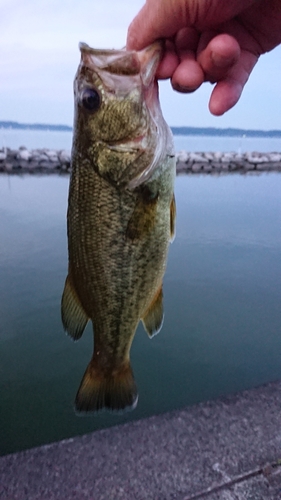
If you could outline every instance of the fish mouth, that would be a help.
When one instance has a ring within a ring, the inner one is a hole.
[[[137,52],[141,67],[142,80],[145,86],[149,86],[153,81],[155,77],[156,70],[163,55],[164,45],[163,41],[157,41],[152,44],[146,48],[142,50]]]
[[[115,74],[121,76],[132,76],[140,74],[140,62],[137,55],[137,52],[133,51],[127,51],[124,49],[117,50],[109,49],[95,49],[82,42],[79,43],[79,48],[81,52],[82,60],[90,65],[93,64],[94,68],[105,71],[114,75]]]
[[[164,46],[162,41],[157,41],[141,51],[127,50],[124,48],[119,50],[109,49],[95,49],[83,42],[79,42],[79,48],[81,52],[82,58],[88,59],[90,58],[96,67],[111,73],[126,76],[141,75],[142,81],[145,86],[149,86],[154,79],[156,70],[163,53]]]
[[[125,52],[136,52],[134,51],[128,51],[124,48],[117,50],[119,49],[97,49],[90,47],[87,43],[83,42],[79,42],[79,48],[81,52],[83,51],[94,55],[101,56],[105,56],[107,57],[112,56],[114,57],[119,55],[123,56]]]

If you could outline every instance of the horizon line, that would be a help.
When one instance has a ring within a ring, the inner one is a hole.
[[[264,130],[260,129],[246,129],[234,127],[219,127],[207,126],[197,127],[184,125],[180,126],[173,126],[169,125],[172,131],[176,135],[193,135],[197,132],[205,135],[222,134],[226,133],[227,135],[231,134],[235,135],[239,134],[246,135],[253,135],[257,134],[266,136],[271,135],[281,136],[281,130],[275,129]],[[0,120],[0,128],[5,129],[26,129],[41,130],[68,131],[73,131],[73,127],[65,124],[30,123],[24,123],[11,120]]]

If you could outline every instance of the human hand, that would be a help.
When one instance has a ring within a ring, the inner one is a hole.
[[[165,39],[165,49],[163,58],[158,68],[157,77],[163,79],[170,78],[173,88],[180,92],[194,92],[205,80],[216,84],[210,97],[209,108],[214,115],[221,115],[235,105],[239,99],[243,89],[260,55],[271,50],[281,42],[281,0],[233,0],[229,2],[222,0],[146,0],[146,3],[131,24],[128,31],[127,48],[139,50],[160,38]]]

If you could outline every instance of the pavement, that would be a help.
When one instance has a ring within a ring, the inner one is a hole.
[[[173,500],[281,500],[281,380],[253,389],[183,409],[114,427],[44,446],[5,456],[0,458],[0,500]]]

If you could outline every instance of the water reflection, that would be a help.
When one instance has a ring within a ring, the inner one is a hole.
[[[2,454],[52,441],[169,410],[276,379],[281,377],[281,259],[281,196],[281,174],[263,174],[259,176],[230,175],[218,177],[202,176],[178,177],[176,183],[177,213],[177,238],[170,248],[167,270],[164,281],[165,322],[159,334],[150,342],[141,325],[137,330],[131,353],[135,377],[138,383],[139,401],[135,411],[121,416],[102,414],[94,418],[76,418],[72,406],[73,396],[87,364],[92,347],[92,331],[88,326],[78,345],[71,342],[63,333],[60,317],[60,303],[62,284],[67,272],[66,213],[69,179],[56,176],[36,177],[0,177],[0,306],[1,314],[0,337],[0,450]]]

